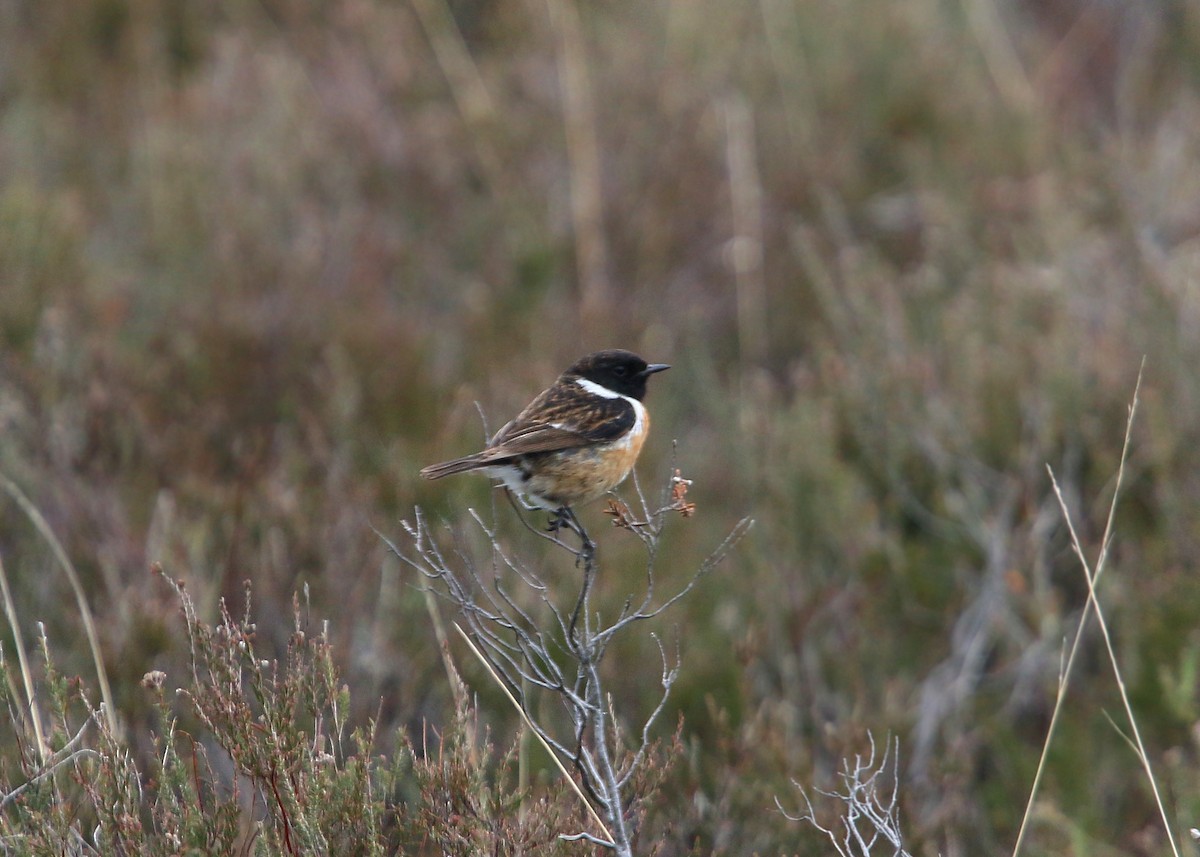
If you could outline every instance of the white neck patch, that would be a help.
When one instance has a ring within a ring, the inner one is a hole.
[[[620,394],[600,384],[584,378],[580,378],[575,381],[583,390],[598,396],[611,399],[616,398],[624,399],[634,408],[635,416],[635,423],[629,435],[625,439],[625,443],[635,434],[640,434],[643,429],[646,411],[644,406],[638,399]]]
[[[583,389],[593,394],[606,398],[631,398],[615,392],[604,386],[585,378],[580,378],[575,382]]]

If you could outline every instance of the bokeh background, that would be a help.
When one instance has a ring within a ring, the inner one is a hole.
[[[415,505],[451,523],[492,499],[482,479],[420,484],[420,466],[474,450],[484,433],[476,403],[494,428],[582,352],[619,345],[675,366],[651,384],[654,427],[639,473],[653,491],[669,474],[672,440],[698,512],[671,525],[657,574],[679,583],[743,514],[757,519],[751,538],[654,630],[678,642],[684,666],[662,732],[682,719],[680,750],[644,828],[665,854],[831,854],[828,843],[775,808],[799,800],[792,783],[830,787],[840,759],[891,733],[900,740],[902,820],[913,854],[1009,853],[1043,744],[1063,653],[1087,594],[1045,471],[1053,466],[1092,558],[1099,548],[1139,366],[1146,365],[1110,561],[1100,588],[1134,706],[1178,834],[1200,824],[1200,381],[1200,7],[1189,0],[783,0],[620,3],[567,0],[12,1],[0,5],[0,468],[44,514],[83,576],[122,717],[135,737],[149,717],[142,673],[185,674],[188,660],[175,597],[146,570],[153,561],[185,580],[205,616],[251,581],[261,646],[284,646],[297,591],[330,629],[358,723],[379,715],[383,731],[445,722],[452,697],[417,581],[389,555],[373,528],[398,539]],[[1028,854],[1157,855],[1168,851],[1098,637],[1087,635],[1036,809]],[[8,494],[0,499],[0,550],[27,638],[41,621],[62,667],[95,681],[73,597],[45,542]],[[655,703],[657,650],[644,632],[609,655],[615,704],[635,724]],[[599,598],[618,605],[643,574],[635,540],[607,526],[598,506],[583,510],[605,556]],[[512,740],[512,717],[481,672],[455,652],[497,740]]]

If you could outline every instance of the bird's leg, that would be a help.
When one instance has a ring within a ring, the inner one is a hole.
[[[555,523],[551,525],[556,530],[564,526],[573,531],[580,537],[581,545],[576,564],[578,567],[580,560],[589,568],[594,557],[595,545],[571,508],[566,506],[560,508],[556,514]]]
[[[521,512],[520,505],[526,505],[526,508],[535,508],[518,501],[518,497],[506,487],[505,492],[523,526],[535,535],[554,543],[576,555],[576,566],[581,559],[589,569],[594,558],[595,546],[570,508],[565,506],[559,508],[550,519],[548,527],[544,530],[538,528],[529,522]],[[558,532],[564,528],[576,532],[581,537],[581,549],[576,551],[564,543],[558,536]]]

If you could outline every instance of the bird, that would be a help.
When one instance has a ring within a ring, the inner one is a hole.
[[[577,360],[492,437],[486,448],[474,454],[425,467],[419,475],[430,480],[464,472],[483,471],[521,499],[526,508],[552,511],[551,531],[564,524],[577,524],[571,508],[593,501],[616,488],[631,471],[641,451],[650,426],[650,416],[643,402],[649,377],[670,368],[668,364],[650,363],[628,350],[611,349],[594,352]]]

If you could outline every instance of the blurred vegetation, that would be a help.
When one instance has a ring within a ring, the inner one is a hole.
[[[449,519],[490,501],[483,479],[418,485],[419,466],[472,450],[483,435],[476,401],[494,429],[574,358],[597,347],[624,346],[675,366],[651,386],[654,428],[639,472],[653,491],[669,471],[672,438],[699,512],[669,533],[658,575],[683,579],[738,517],[756,517],[754,536],[660,630],[679,639],[684,665],[667,718],[682,717],[678,756],[646,806],[642,839],[664,854],[827,854],[827,843],[775,809],[796,796],[791,781],[827,786],[842,756],[864,750],[867,730],[900,737],[902,818],[913,854],[971,855],[1011,849],[1045,734],[1062,652],[1087,596],[1045,474],[1050,463],[1097,551],[1138,366],[1148,367],[1102,601],[1177,833],[1198,825],[1200,584],[1200,11],[1186,0],[942,0],[599,4],[417,0],[182,4],[160,0],[18,0],[0,5],[0,472],[21,486],[64,544],[87,589],[131,759],[159,757],[162,707],[140,682],[153,669],[174,689],[191,671],[177,597],[146,570],[153,561],[185,580],[200,616],[213,623],[252,580],[259,653],[286,657],[297,591],[328,629],[329,656],[351,689],[347,724],[386,735],[454,724],[456,708],[421,594],[371,529],[394,532],[415,503]],[[1026,854],[1165,854],[1166,841],[1135,759],[1107,715],[1121,723],[1113,681],[1092,640],[1055,739]],[[10,496],[0,497],[0,553],[26,640],[42,621],[61,674],[96,680],[74,597],[47,544]],[[615,708],[644,714],[658,685],[651,640],[628,639],[610,657]],[[605,527],[598,507],[583,510],[605,556],[600,594],[618,605],[640,574],[635,540]],[[516,725],[477,666],[460,665],[502,747]],[[7,788],[21,783],[18,736],[0,729],[0,770]],[[495,516],[527,550],[505,504]]]

